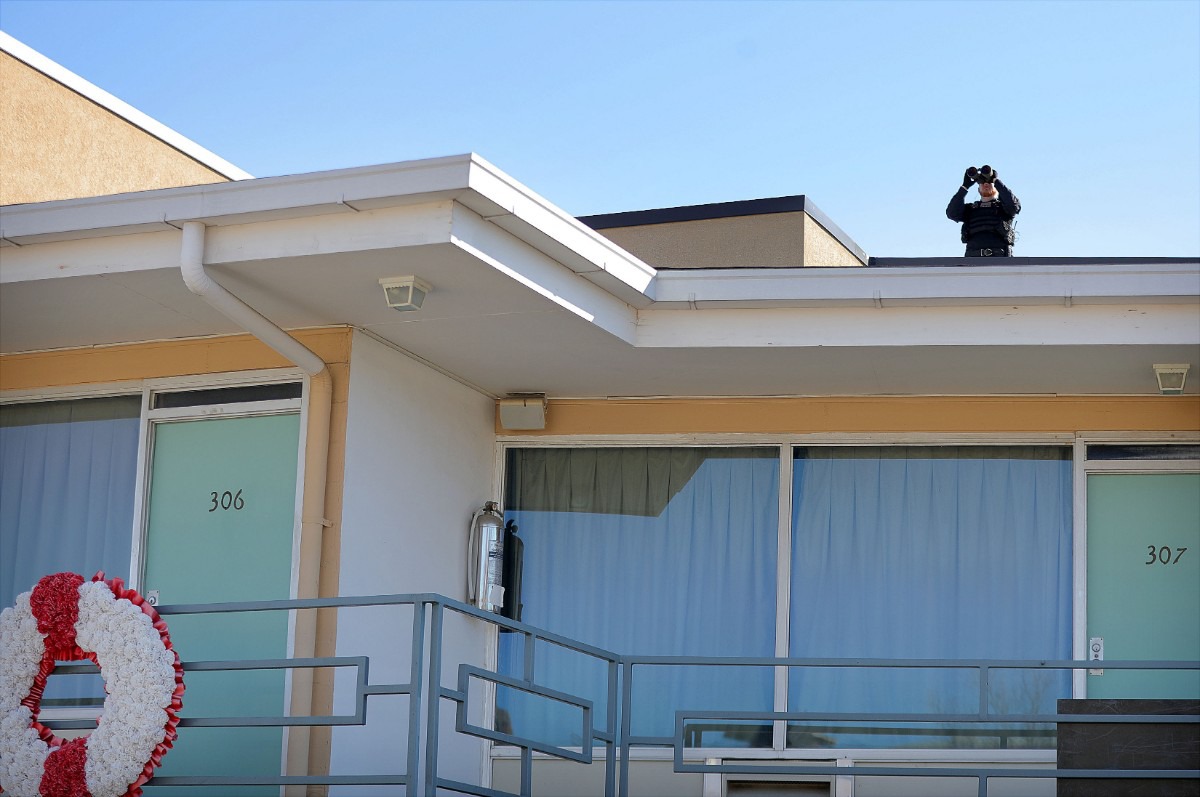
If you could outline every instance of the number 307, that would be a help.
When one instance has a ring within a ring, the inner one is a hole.
[[[1165,565],[1178,563],[1184,552],[1189,549],[1185,547],[1172,549],[1167,546],[1157,547],[1153,545],[1148,545],[1148,559],[1144,564],[1148,565],[1159,564]]]

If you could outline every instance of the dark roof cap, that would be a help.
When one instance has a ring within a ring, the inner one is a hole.
[[[724,218],[788,212],[809,211],[813,207],[804,195],[789,196],[736,201],[602,214],[579,217],[579,221],[594,229],[600,229]]]

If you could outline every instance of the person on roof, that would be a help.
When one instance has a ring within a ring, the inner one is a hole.
[[[1013,219],[1021,210],[1020,202],[1008,187],[998,179],[998,173],[986,165],[980,168],[968,167],[964,173],[962,185],[951,199],[946,211],[948,219],[961,223],[961,240],[966,246],[965,256],[970,257],[997,257],[1012,256],[1012,249],[1015,239]],[[972,184],[978,184],[980,200],[966,203],[965,199]]]

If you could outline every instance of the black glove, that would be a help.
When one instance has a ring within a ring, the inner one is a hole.
[[[975,181],[974,178],[977,171],[976,167],[972,166],[965,169],[962,187],[968,190]]]

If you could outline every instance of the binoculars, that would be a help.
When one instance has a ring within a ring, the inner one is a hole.
[[[980,184],[985,183],[990,183],[994,182],[996,175],[993,169],[988,165],[984,165],[978,168],[972,166],[967,171],[968,176],[976,182]]]

